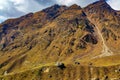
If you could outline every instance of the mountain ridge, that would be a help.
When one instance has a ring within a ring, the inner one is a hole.
[[[73,80],[75,76],[72,76],[72,73],[75,73],[74,69],[75,67],[85,76],[83,77],[79,80],[94,79],[94,78],[99,80],[103,78],[108,79],[119,78],[119,72],[118,74],[113,71],[119,68],[119,59],[120,45],[119,47],[120,42],[119,37],[120,39],[119,27],[120,29],[120,17],[118,17],[119,12],[116,11],[111,8],[104,0],[99,1],[91,4],[84,8],[82,8],[79,6],[75,4],[69,7],[64,6],[54,5],[41,11],[34,13],[32,13],[28,14],[16,19],[11,19],[4,22],[0,25],[0,37],[1,35],[0,42],[0,50],[1,48],[0,55],[0,75],[4,77],[1,78],[8,80],[6,79],[13,80],[11,79],[10,78],[9,74],[16,73],[22,71],[26,74],[26,70],[37,70],[40,69],[38,72],[34,71],[33,71],[33,75],[31,72],[27,74],[33,76],[34,72],[38,73],[42,73],[38,75],[44,78],[40,78],[36,74],[34,79],[37,80],[41,79],[44,80],[49,80],[43,76],[46,75],[53,80],[50,74],[51,73],[55,75],[55,74],[57,70],[61,72],[59,77],[62,77],[61,73],[63,72],[67,75],[68,74],[66,73],[71,74],[71,78],[69,79]],[[19,80],[22,78],[26,80],[31,78],[27,77],[27,78],[20,76]],[[91,72],[91,66],[97,72]],[[70,69],[70,68],[74,70],[69,73]],[[106,69],[109,74],[105,73]],[[112,55],[108,55],[108,54],[112,52]],[[101,75],[97,74],[99,71]],[[63,61],[63,64],[59,63]],[[87,74],[88,71],[91,74]],[[5,74],[8,74],[8,76],[5,76]],[[64,69],[65,69],[66,72],[64,72]],[[14,80],[16,78],[14,77],[13,77]],[[83,71],[81,70],[83,67]],[[81,76],[79,75],[77,74],[77,76]],[[68,77],[64,77],[67,78],[68,80]],[[62,69],[61,67],[62,64]],[[78,68],[80,67],[81,69]],[[53,71],[56,70],[55,72]],[[46,74],[43,73],[45,72]],[[110,75],[113,74],[115,75]]]

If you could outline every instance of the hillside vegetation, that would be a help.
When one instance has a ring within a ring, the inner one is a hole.
[[[120,80],[120,57],[119,59],[120,53],[120,19],[119,12],[112,9],[104,0],[100,0],[87,6],[88,7],[82,8],[75,4],[69,7],[66,6],[54,5],[41,11],[34,13],[30,13],[21,17],[14,19],[9,19],[4,22],[0,24],[0,80]]]

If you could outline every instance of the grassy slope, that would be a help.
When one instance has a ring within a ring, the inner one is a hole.
[[[65,80],[78,80],[78,79],[82,80],[86,80],[90,79],[91,80],[93,79],[98,80],[98,79],[103,80],[110,80],[108,79],[112,80],[110,79],[115,80],[113,79],[118,80],[120,79],[120,76],[119,65],[106,67],[100,67],[86,66],[78,65],[66,64],[65,67],[67,68],[61,69],[58,67],[54,65],[56,64],[51,63],[53,64],[47,64],[43,66],[35,67],[34,69],[30,70],[22,71],[18,73],[13,74],[9,74],[5,76],[1,76],[0,79],[9,80],[15,80],[13,79],[18,80],[62,80],[60,79]]]
[[[90,22],[89,22],[87,18],[82,11],[83,10],[76,9],[76,5],[75,8],[69,9],[65,11],[60,15],[52,21],[48,22],[50,20],[47,20],[47,24],[46,24],[40,28],[38,27],[42,24],[37,24],[29,26],[22,30],[22,33],[24,33],[24,35],[21,39],[21,37],[17,37],[14,42],[7,47],[5,53],[1,55],[0,59],[0,64],[2,64],[2,69],[1,67],[0,72],[1,76],[6,71],[7,71],[11,74],[5,75],[7,76],[2,76],[0,77],[6,80],[15,80],[13,79],[20,80],[61,80],[59,79],[68,80],[82,80],[93,79],[100,80],[98,79],[104,80],[116,78],[116,80],[119,80],[120,73],[119,70],[119,66],[120,62],[119,55],[110,56],[108,57],[98,58],[94,59],[94,55],[95,56],[99,55],[102,49],[101,44],[101,42],[98,37],[95,28],[94,30],[94,25]],[[118,20],[115,18],[117,17],[113,18],[113,15],[107,16],[109,14],[106,14],[107,18],[110,19],[109,25],[106,24],[109,24],[105,21],[101,23],[105,23],[98,26],[101,28],[101,32],[104,25],[107,25],[107,31],[104,32],[110,32],[109,35],[109,40],[105,42],[107,43],[114,52],[118,51],[119,53],[119,45],[120,43],[119,38],[116,39],[118,40],[114,40],[114,32],[117,36],[119,36],[118,30],[109,27],[112,23],[116,25],[119,22],[116,22],[110,20],[115,19]],[[96,35],[95,36],[96,39],[97,37],[98,42],[97,44],[93,44],[91,38],[88,42],[82,41],[84,42],[80,41],[88,34]],[[66,68],[62,70],[54,65],[57,61],[66,63],[65,64]],[[90,31],[86,30],[86,25],[93,27],[94,33],[88,32]],[[29,19],[28,19],[22,22],[19,26],[28,25],[25,23],[29,22]],[[10,48],[14,46],[14,45],[18,45],[21,46],[14,49],[15,48]],[[81,65],[75,65],[75,61],[80,62]],[[34,17],[35,21],[38,18],[39,14],[38,14]],[[108,34],[107,37],[103,31],[103,34],[104,38],[108,37]],[[10,34],[5,37],[7,37],[11,36],[12,32]],[[86,47],[84,48],[80,48],[81,45]],[[45,13],[41,13],[41,15],[46,15]],[[100,20],[102,19],[96,19],[96,21]],[[91,15],[95,18],[96,16]],[[71,43],[72,39],[74,41]],[[112,41],[114,43],[109,43]],[[113,46],[113,50],[111,47],[112,46]],[[76,21],[78,18],[78,22]],[[24,43],[29,42],[26,44]]]

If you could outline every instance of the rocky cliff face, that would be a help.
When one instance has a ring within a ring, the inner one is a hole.
[[[1,35],[0,42],[0,69],[1,79],[10,80],[16,79],[19,80],[23,79],[27,80],[32,78],[36,80],[42,79],[43,80],[59,80],[63,79],[64,80],[68,79],[73,80],[85,80],[89,79],[102,80],[114,79],[119,80],[119,68],[120,60],[119,62],[120,43],[120,39],[119,41],[120,35],[119,31],[120,25],[120,20],[119,13],[111,8],[104,0],[99,1],[94,3],[87,6],[88,7],[82,8],[75,4],[69,7],[56,5],[35,13],[31,13],[16,19],[10,19],[0,24],[0,37]],[[58,62],[63,62],[65,66],[60,67],[55,65]]]

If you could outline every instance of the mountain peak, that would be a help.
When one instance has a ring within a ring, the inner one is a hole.
[[[70,6],[69,9],[81,9],[81,7],[76,4],[74,4]]]
[[[102,5],[108,5],[106,1],[107,0],[101,0],[97,1],[87,6],[93,5],[91,6],[97,5],[95,6],[99,5],[97,6]]]
[[[66,8],[68,7],[64,5],[62,5],[55,4],[51,6],[42,10],[44,12],[48,12],[52,10],[53,12],[53,10],[57,10],[61,8],[67,9]]]
[[[97,1],[87,6],[85,9],[91,10],[92,9],[98,11],[96,12],[100,11],[101,13],[101,9],[103,11],[111,12],[115,12],[114,11],[106,1],[107,0],[100,0],[98,1]]]
[[[60,8],[61,6],[57,4],[54,5],[49,7],[45,9],[42,10],[45,12],[47,12],[51,10],[56,10]]]

